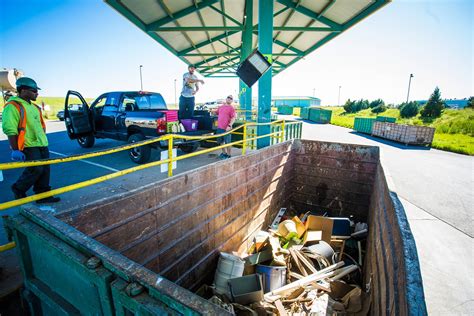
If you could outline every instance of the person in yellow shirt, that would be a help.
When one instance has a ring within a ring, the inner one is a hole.
[[[3,132],[7,135],[11,149],[11,159],[14,161],[27,161],[45,159],[49,158],[48,141],[46,135],[46,129],[42,116],[41,109],[31,101],[36,101],[40,89],[34,79],[23,77],[16,81],[18,96],[10,98],[6,104],[3,111],[2,126]],[[50,191],[50,165],[27,167],[16,182],[11,186],[15,199],[20,199],[26,197],[26,193],[32,186],[34,192],[37,194]],[[60,201],[60,197],[49,197],[37,201],[37,203],[54,203]]]

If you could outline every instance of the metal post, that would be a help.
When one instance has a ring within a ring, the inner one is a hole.
[[[139,67],[140,73],[140,77],[141,91],[143,91],[143,87],[142,76],[142,69],[143,65],[140,65]]]
[[[168,160],[169,158],[168,167],[168,177],[172,177],[173,176],[172,167],[172,159],[173,141],[173,137],[172,134],[169,138],[168,143]]]
[[[340,100],[341,86],[339,86],[338,101],[338,106],[340,106]]]
[[[242,33],[242,41],[241,58],[241,62],[249,56],[252,51],[253,21],[253,0],[245,0],[245,14],[244,29]],[[252,89],[248,87],[242,80],[239,80],[239,98],[240,108],[245,111],[245,120],[250,121],[252,117]]]
[[[409,81],[408,90],[406,103],[408,103],[410,91],[411,79],[413,76],[414,78],[413,74],[410,74]]]
[[[259,0],[259,10],[258,39],[258,46],[261,53],[271,58],[273,41],[273,18],[274,0]],[[259,79],[258,86],[258,114],[257,123],[271,123],[271,109],[272,87],[272,67]],[[270,125],[259,125],[257,128],[257,135],[260,136],[270,134]],[[270,141],[271,137],[265,137],[257,140],[257,148],[259,149],[270,145]]]

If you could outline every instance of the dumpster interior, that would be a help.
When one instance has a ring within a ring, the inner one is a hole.
[[[352,223],[366,223],[368,233],[362,242],[364,250],[360,258],[344,259],[346,265],[355,265],[357,269],[352,270],[347,283],[357,283],[364,297],[365,314],[370,306],[370,314],[380,314],[394,307],[397,315],[407,314],[410,307],[407,300],[406,261],[399,253],[404,253],[404,237],[400,222],[401,206],[393,203],[380,162],[378,148],[374,147],[300,140],[293,140],[242,156],[216,163],[152,184],[56,215],[57,218],[144,267],[189,290],[203,292],[204,284],[213,284],[221,252],[241,256],[258,253],[255,248],[258,236],[268,229],[282,208],[286,208],[283,220],[298,216],[303,222],[319,216],[347,218]],[[258,278],[248,276],[247,285],[252,282],[260,284]],[[251,275],[256,267],[246,267],[246,274]],[[288,258],[300,258],[300,254],[290,254]],[[288,277],[287,283],[299,279],[301,275],[292,279]],[[346,244],[346,253],[350,253],[351,246]],[[311,269],[305,269],[304,275],[311,274]],[[278,312],[282,312],[279,306],[274,305]]]

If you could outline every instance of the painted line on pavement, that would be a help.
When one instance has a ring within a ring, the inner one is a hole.
[[[121,171],[104,165],[92,162],[85,160],[77,160],[77,161],[85,163],[99,167],[115,172]],[[64,157],[68,157],[68,156],[57,152],[51,151],[49,152],[51,153],[60,156]]]

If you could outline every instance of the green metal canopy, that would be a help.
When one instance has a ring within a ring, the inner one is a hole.
[[[259,0],[111,0],[104,0],[130,21],[186,63],[196,65],[198,73],[206,77],[235,77],[236,69],[242,58],[258,46]],[[272,74],[276,75],[351,27],[392,0],[262,0],[272,1],[273,19],[272,70]]]

